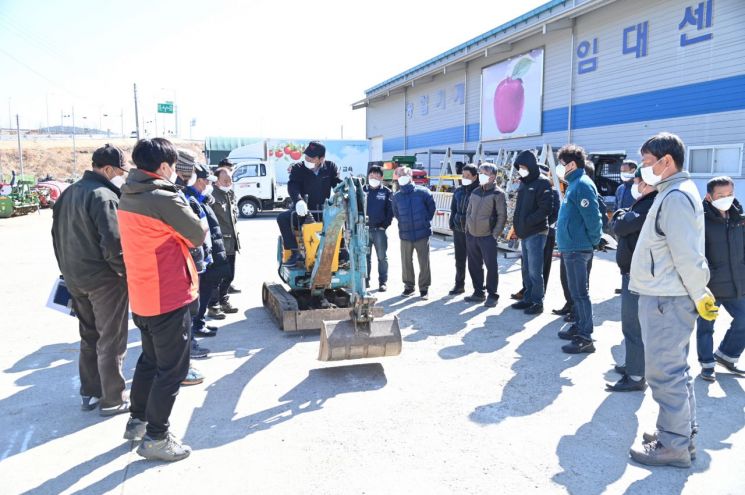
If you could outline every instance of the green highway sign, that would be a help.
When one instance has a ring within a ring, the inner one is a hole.
[[[157,108],[157,112],[160,113],[173,114],[174,112],[174,106],[173,102],[166,102],[164,103],[158,103]]]

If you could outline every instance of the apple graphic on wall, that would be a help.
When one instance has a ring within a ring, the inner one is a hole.
[[[498,84],[494,94],[493,103],[493,109],[497,127],[500,133],[506,134],[514,132],[520,124],[522,118],[524,106],[524,90],[522,78],[528,73],[533,62],[531,56],[524,56],[515,65],[513,69],[512,74],[506,77]]]

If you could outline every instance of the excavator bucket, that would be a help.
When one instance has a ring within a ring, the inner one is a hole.
[[[398,319],[395,315],[393,318],[375,318],[372,322],[355,324],[351,319],[331,321],[322,321],[320,337],[319,361],[335,361],[352,359],[385,357],[399,355],[402,347],[402,342]]]

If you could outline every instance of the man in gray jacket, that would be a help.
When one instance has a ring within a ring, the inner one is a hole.
[[[486,307],[495,307],[499,297],[497,293],[498,277],[497,254],[497,241],[504,228],[507,217],[506,197],[503,191],[496,184],[496,167],[489,163],[484,163],[479,168],[479,186],[472,191],[466,211],[466,245],[468,256],[468,268],[475,290],[473,294],[463,299],[469,302],[485,302]],[[484,263],[487,269],[486,282],[486,297],[484,293]]]
[[[122,151],[108,144],[92,154],[93,169],[85,172],[81,179],[65,190],[54,206],[52,232],[54,250],[59,267],[72,298],[73,308],[79,321],[79,332],[81,337],[79,362],[81,409],[87,411],[99,407],[100,414],[105,416],[128,412],[129,403],[125,393],[125,382],[122,372],[122,363],[126,349],[128,330],[128,295],[117,214],[121,186],[127,169]]]
[[[685,146],[677,135],[662,133],[647,140],[641,148],[643,161],[642,180],[659,191],[650,209],[641,231],[632,259],[629,290],[639,294],[639,317],[645,350],[645,374],[654,399],[659,405],[656,433],[644,433],[644,449],[631,449],[630,456],[641,464],[689,467],[695,454],[693,439],[697,429],[694,392],[687,362],[690,338],[698,315],[707,320],[716,318],[717,309],[712,294],[707,288],[709,274],[704,245],[704,216],[700,195],[688,172],[683,170]]]

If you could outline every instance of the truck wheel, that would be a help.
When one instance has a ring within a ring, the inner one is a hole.
[[[257,201],[252,199],[247,199],[240,202],[238,206],[239,212],[241,217],[246,218],[252,218],[258,215],[259,209],[259,205]]]

